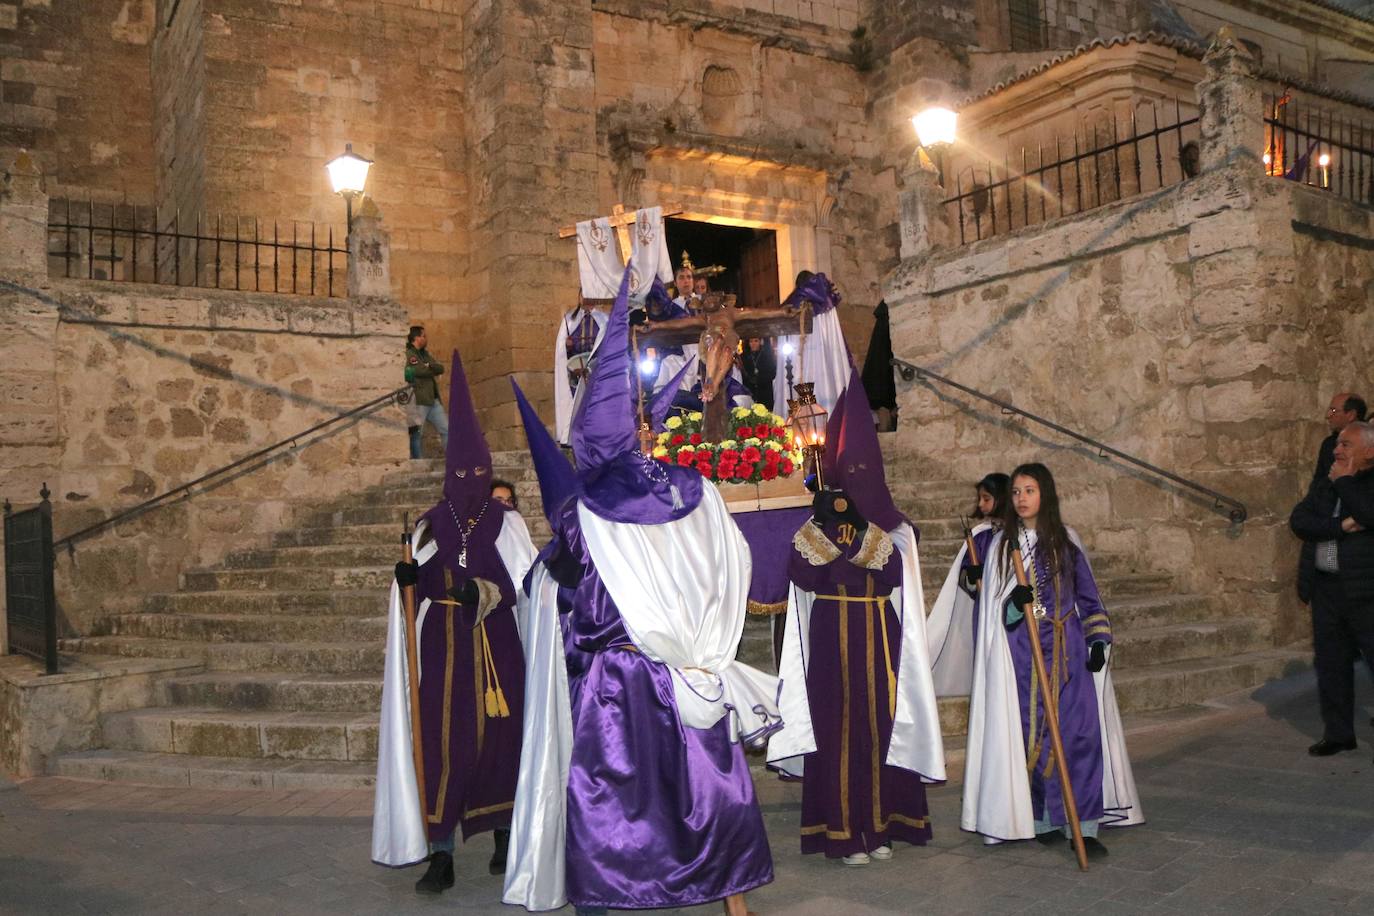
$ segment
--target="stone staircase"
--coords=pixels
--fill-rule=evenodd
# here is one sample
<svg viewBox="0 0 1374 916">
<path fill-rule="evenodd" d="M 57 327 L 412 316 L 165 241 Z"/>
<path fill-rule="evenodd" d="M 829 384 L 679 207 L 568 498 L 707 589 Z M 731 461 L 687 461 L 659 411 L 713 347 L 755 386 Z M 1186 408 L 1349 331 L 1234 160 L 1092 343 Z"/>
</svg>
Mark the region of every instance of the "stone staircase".
<svg viewBox="0 0 1374 916">
<path fill-rule="evenodd" d="M 426 460 L 389 476 L 380 485 L 306 513 L 296 528 L 276 533 L 269 545 L 234 553 L 214 568 L 185 572 L 178 592 L 148 596 L 137 611 L 109 616 L 90 636 L 64 641 L 64 651 L 199 661 L 201 668 L 162 680 L 158 706 L 104 715 L 102 749 L 60 756 L 52 769 L 61 776 L 156 785 L 219 788 L 359 788 L 373 784 L 385 632 L 385 607 L 404 514 L 412 520 L 434 503 L 441 485 L 442 462 Z M 1118 639 L 1114 662 L 1118 695 L 1124 712 L 1172 709 L 1261 683 L 1307 662 L 1300 652 L 1274 648 L 1268 621 L 1219 615 L 1203 597 L 1176 593 L 1169 573 L 1135 567 L 1129 557 L 1092 555 Z M 959 513 L 967 509 L 968 484 L 896 483 L 893 495 L 922 530 L 922 568 L 928 599 L 932 600 L 960 543 Z M 495 455 L 495 474 L 514 482 L 537 545 L 548 537 L 528 456 L 514 452 Z M 750 618 L 740 657 L 770 671 L 772 666 L 768 620 Z M 956 745 L 967 721 L 966 698 L 946 698 L 940 702 L 945 731 Z"/>
</svg>

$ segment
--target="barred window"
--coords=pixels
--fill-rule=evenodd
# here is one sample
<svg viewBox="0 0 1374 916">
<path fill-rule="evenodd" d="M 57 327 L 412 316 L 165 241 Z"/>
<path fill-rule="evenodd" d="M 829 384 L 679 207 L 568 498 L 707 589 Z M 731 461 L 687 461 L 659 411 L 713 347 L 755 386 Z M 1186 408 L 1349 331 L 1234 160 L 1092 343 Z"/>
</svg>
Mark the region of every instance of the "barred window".
<svg viewBox="0 0 1374 916">
<path fill-rule="evenodd" d="M 1044 50 L 1047 46 L 1047 32 L 1042 0 L 1008 0 L 1010 50 L 1017 51 Z"/>
</svg>

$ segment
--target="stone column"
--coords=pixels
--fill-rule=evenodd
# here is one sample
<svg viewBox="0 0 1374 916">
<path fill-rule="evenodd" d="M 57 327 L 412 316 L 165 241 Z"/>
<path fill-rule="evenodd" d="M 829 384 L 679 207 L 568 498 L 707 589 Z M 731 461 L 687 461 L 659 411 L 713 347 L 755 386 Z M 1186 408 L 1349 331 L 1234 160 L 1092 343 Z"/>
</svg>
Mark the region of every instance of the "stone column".
<svg viewBox="0 0 1374 916">
<path fill-rule="evenodd" d="M 383 225 L 380 211 L 371 198 L 365 198 L 354 220 L 348 240 L 349 258 L 347 281 L 347 293 L 350 299 L 389 299 L 391 295 L 390 248 L 390 234 Z"/>
<path fill-rule="evenodd" d="M 938 169 L 922 148 L 918 147 L 908 162 L 902 176 L 904 187 L 900 195 L 900 257 L 904 260 L 923 256 L 935 249 L 950 246 L 953 236 L 943 202 L 946 191 L 940 183 Z"/>
<path fill-rule="evenodd" d="M 1218 30 L 1204 57 L 1207 75 L 1197 88 L 1200 109 L 1201 163 L 1204 170 L 1230 163 L 1260 172 L 1265 148 L 1263 101 L 1254 58 L 1228 26 Z"/>
<path fill-rule="evenodd" d="M 41 174 L 27 151 L 21 150 L 0 176 L 0 276 L 25 280 L 47 277 L 47 238 L 48 198 Z"/>
</svg>

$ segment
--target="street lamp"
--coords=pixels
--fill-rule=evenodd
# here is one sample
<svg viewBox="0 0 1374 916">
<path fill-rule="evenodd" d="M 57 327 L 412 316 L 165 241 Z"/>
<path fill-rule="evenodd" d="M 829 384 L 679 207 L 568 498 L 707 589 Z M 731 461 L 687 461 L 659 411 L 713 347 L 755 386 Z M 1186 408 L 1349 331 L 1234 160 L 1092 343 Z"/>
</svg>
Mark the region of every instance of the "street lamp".
<svg viewBox="0 0 1374 916">
<path fill-rule="evenodd" d="M 353 204 L 355 199 L 363 196 L 365 184 L 369 169 L 373 161 L 359 156 L 352 151 L 351 143 L 347 143 L 343 154 L 329 161 L 326 166 L 334 192 L 344 197 L 346 202 L 347 226 L 350 232 L 353 216 Z"/>
<path fill-rule="evenodd" d="M 958 114 L 945 107 L 934 106 L 923 110 L 911 118 L 919 144 L 917 153 L 923 167 L 936 169 L 927 151 L 942 154 L 943 148 L 953 144 L 956 138 Z M 943 184 L 943 161 L 938 169 Z"/>
</svg>

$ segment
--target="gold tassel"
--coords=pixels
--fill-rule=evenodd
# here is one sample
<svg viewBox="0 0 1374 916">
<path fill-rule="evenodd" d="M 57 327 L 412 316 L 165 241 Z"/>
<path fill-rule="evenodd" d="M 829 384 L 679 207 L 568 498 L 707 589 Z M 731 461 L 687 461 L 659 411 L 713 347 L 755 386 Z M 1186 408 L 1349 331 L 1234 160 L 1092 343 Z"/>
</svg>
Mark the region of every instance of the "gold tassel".
<svg viewBox="0 0 1374 916">
<path fill-rule="evenodd" d="M 487 718 L 508 718 L 510 714 L 509 707 L 500 683 L 485 625 L 484 619 L 480 626 L 487 686 L 484 698 Z"/>
</svg>

